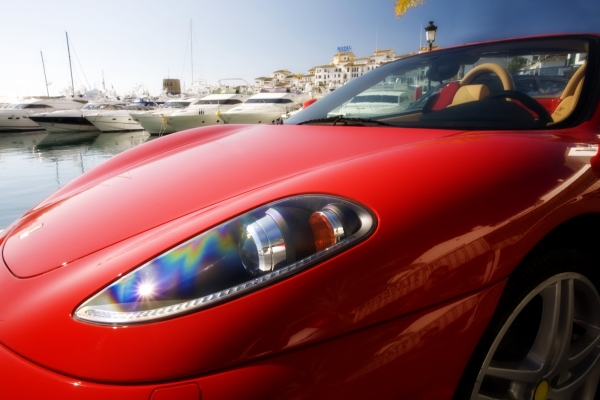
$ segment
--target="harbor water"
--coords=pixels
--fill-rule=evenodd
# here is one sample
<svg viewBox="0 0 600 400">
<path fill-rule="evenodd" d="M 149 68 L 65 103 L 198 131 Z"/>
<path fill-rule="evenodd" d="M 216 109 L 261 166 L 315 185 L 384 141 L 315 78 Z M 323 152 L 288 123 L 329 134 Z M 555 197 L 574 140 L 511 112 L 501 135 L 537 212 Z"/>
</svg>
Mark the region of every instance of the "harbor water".
<svg viewBox="0 0 600 400">
<path fill-rule="evenodd" d="M 156 138 L 145 131 L 100 133 L 100 131 L 81 133 L 49 133 L 45 131 L 28 131 L 30 132 L 0 133 L 0 229 L 4 228 L 48 196 L 78 176 L 121 152 Z"/>
</svg>

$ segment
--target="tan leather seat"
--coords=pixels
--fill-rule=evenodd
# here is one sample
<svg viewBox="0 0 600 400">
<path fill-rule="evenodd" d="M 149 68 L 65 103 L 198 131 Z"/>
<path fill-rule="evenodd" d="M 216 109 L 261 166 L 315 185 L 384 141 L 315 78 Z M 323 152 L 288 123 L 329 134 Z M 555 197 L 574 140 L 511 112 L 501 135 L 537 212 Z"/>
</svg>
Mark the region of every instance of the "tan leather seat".
<svg viewBox="0 0 600 400">
<path fill-rule="evenodd" d="M 559 122 L 565 119 L 569 115 L 570 115 L 578 101 L 583 85 L 587 61 L 579 68 L 571 78 L 560 97 L 561 101 L 553 113 L 552 116 L 554 123 Z"/>
<path fill-rule="evenodd" d="M 481 84 L 471 85 L 461 86 L 457 91 L 454 97 L 450 106 L 453 106 L 458 104 L 462 104 L 467 102 L 480 100 L 484 98 L 490 94 L 489 88 L 485 85 Z"/>
<path fill-rule="evenodd" d="M 493 63 L 485 63 L 476 66 L 467 73 L 460 82 L 460 87 L 456 93 L 449 107 L 467 102 L 481 100 L 490 94 L 490 90 L 486 85 L 480 84 L 471 84 L 479 75 L 490 73 L 496 74 L 501 81 L 504 90 L 514 90 L 514 84 L 510 75 L 504 68 L 497 64 Z"/>
</svg>

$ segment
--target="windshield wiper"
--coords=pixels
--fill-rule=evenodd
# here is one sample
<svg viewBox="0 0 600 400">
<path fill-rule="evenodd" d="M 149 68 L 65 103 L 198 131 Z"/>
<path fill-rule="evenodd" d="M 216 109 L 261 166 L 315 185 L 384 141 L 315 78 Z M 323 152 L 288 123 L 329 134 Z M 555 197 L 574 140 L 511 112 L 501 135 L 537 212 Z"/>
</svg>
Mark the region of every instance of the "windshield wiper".
<svg viewBox="0 0 600 400">
<path fill-rule="evenodd" d="M 381 126 L 397 126 L 386 122 L 371 119 L 363 118 L 348 118 L 340 115 L 324 118 L 316 119 L 305 121 L 298 123 L 298 125 L 308 124 L 315 123 L 332 123 L 333 127 L 339 124 L 347 125 L 360 126 L 368 126 L 369 124 Z"/>
</svg>

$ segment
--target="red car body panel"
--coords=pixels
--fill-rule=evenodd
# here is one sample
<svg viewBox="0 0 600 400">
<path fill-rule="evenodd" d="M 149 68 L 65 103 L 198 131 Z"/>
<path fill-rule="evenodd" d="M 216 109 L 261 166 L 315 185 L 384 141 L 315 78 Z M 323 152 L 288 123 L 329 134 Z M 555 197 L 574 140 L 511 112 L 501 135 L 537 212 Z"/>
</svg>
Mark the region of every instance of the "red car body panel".
<svg viewBox="0 0 600 400">
<path fill-rule="evenodd" d="M 162 382 L 114 385 L 96 382 L 59 374 L 40 367 L 16 355 L 0 345 L 0 365 L 12 367 L 2 369 L 0 385 L 20 399 L 105 399 L 196 400 L 203 398 L 236 399 L 240 398 L 257 399 L 277 397 L 286 399 L 301 398 L 325 399 L 335 397 L 358 398 L 362 397 L 395 398 L 400 392 L 412 399 L 428 399 L 439 396 L 450 397 L 461 371 L 457 369 L 452 374 L 444 373 L 447 363 L 466 364 L 473 345 L 487 324 L 503 287 L 503 282 L 475 294 L 347 335 L 333 341 L 324 341 L 249 363 L 242 364 L 233 369 L 225 369 L 199 377 L 189 377 L 176 383 Z M 397 393 L 390 392 L 384 382 L 395 381 Z M 411 370 L 423 369 L 430 370 L 431 374 L 410 374 Z M 303 388 L 301 396 L 297 394 L 299 388 Z M 113 360 L 113 364 L 119 364 L 120 360 Z M 53 393 L 60 393 L 60 397 L 55 397 Z M 445 379 L 436 378 L 437 373 Z"/>
<path fill-rule="evenodd" d="M 326 128 L 308 129 L 296 126 L 283 136 L 277 126 L 272 126 L 261 129 L 257 126 L 225 126 L 211 129 L 224 132 L 209 142 L 201 135 L 188 135 L 190 144 L 177 143 L 178 147 L 168 151 L 161 147 L 160 153 L 137 159 L 134 165 L 125 165 L 117 159 L 102 167 L 111 171 L 97 178 L 96 182 L 71 189 L 77 182 L 64 189 L 70 194 L 64 197 L 58 192 L 54 201 L 49 200 L 27 215 L 7 240 L 3 250 L 3 257 L 15 275 L 22 278 L 32 277 L 72 262 L 100 249 L 180 217 L 212 206 L 224 200 L 318 169 L 416 141 L 424 141 L 449 134 L 441 131 L 411 132 L 399 136 L 389 129 L 376 131 L 367 137 L 359 127 L 336 134 L 325 134 Z M 218 171 L 199 172 L 194 166 L 200 162 L 221 166 Z M 21 234 L 40 224 L 44 226 L 25 240 L 20 239 Z M 109 205 L 117 196 L 121 199 L 118 209 Z M 71 245 L 82 237 L 87 238 L 77 246 Z M 273 157 L 271 148 L 277 148 L 279 156 Z M 78 218 L 65 218 L 65 213 L 78 215 Z M 23 250 L 32 246 L 36 247 L 35 253 Z M 154 185 L 156 181 L 166 182 L 166 185 Z M 42 261 L 37 252 L 45 255 Z M 98 211 L 89 213 L 90 208 Z M 253 162 L 257 159 L 265 162 Z"/>
<path fill-rule="evenodd" d="M 508 276 L 539 241 L 568 219 L 600 212 L 600 163 L 597 156 L 577 154 L 578 149 L 597 149 L 600 109 L 586 122 L 573 128 L 526 131 L 477 131 L 371 127 L 295 126 L 222 126 L 195 129 L 165 137 L 118 155 L 62 188 L 1 233 L 0 290 L 0 312 L 0 388 L 12 398 L 50 398 L 73 399 L 264 398 L 271 396 L 282 398 L 396 398 L 398 393 L 410 399 L 451 398 L 471 354 L 493 314 Z M 257 291 L 201 311 L 149 324 L 106 327 L 78 321 L 72 316 L 79 305 L 113 281 L 169 249 L 213 227 L 266 203 L 300 194 L 328 194 L 358 202 L 376 215 L 376 231 L 363 242 L 298 274 Z M 389 382 L 396 384 L 398 392 L 389 393 Z M 207 171 L 199 165 L 219 166 Z"/>
<path fill-rule="evenodd" d="M 66 229 L 54 232 L 52 216 L 65 204 L 65 212 L 82 213 L 69 219 L 77 235 L 97 235 L 93 222 L 128 231 L 121 221 L 141 221 L 147 215 L 163 216 L 157 206 L 165 207 L 172 196 L 175 203 L 183 193 L 153 193 L 156 197 L 142 196 L 133 200 L 125 215 L 111 215 L 112 208 L 85 198 L 99 207 L 96 214 L 68 205 L 70 200 L 104 188 L 105 180 L 68 198 L 40 208 L 25 218 L 24 227 L 43 221 L 46 226 L 25 239 L 19 239 L 21 225 L 15 227 L 4 243 L 3 252 L 8 269 L 2 269 L 0 302 L 18 302 L 21 306 L 0 310 L 0 319 L 14 328 L 0 333 L 0 342 L 18 354 L 52 370 L 83 379 L 117 382 L 139 382 L 201 374 L 349 332 L 485 287 L 506 277 L 532 244 L 518 240 L 539 224 L 539 213 L 547 214 L 549 228 L 560 222 L 551 223 L 552 209 L 572 199 L 572 191 L 582 191 L 582 202 L 600 207 L 594 193 L 584 196 L 585 189 L 598 180 L 592 169 L 571 184 L 570 179 L 586 160 L 564 160 L 570 148 L 585 138 L 585 129 L 578 129 L 578 138 L 555 134 L 472 133 L 407 143 L 423 137 L 379 128 L 362 128 L 360 136 L 371 140 L 381 135 L 388 149 L 366 152 L 358 136 L 352 143 L 360 157 L 342 153 L 342 161 L 305 169 L 303 173 L 267 182 L 255 190 L 232 194 L 217 208 L 214 198 L 201 202 L 197 210 L 188 209 L 177 217 L 166 217 L 136 236 L 124 234 L 121 241 L 68 261 L 66 266 L 25 279 L 10 275 L 12 255 L 24 266 L 30 254 L 17 246 L 40 235 L 41 247 L 51 255 L 52 244 L 61 250 L 77 239 Z M 374 235 L 365 242 L 336 257 L 279 284 L 213 308 L 179 318 L 148 325 L 114 329 L 76 322 L 70 315 L 83 299 L 102 288 L 96 282 L 109 282 L 151 258 L 162 241 L 175 244 L 267 201 L 311 191 L 360 200 L 377 215 L 379 224 Z M 269 126 L 259 131 L 267 143 L 296 129 L 306 149 L 342 141 L 348 130 L 326 130 L 322 127 L 289 127 Z M 218 180 L 235 179 L 246 157 L 236 163 L 230 161 L 231 169 L 209 175 L 207 186 L 219 191 Z M 152 347 L 153 360 L 144 360 L 142 369 L 138 357 L 125 358 L 115 365 L 114 354 L 140 353 Z M 226 333 L 248 332 L 244 339 L 231 340 Z M 278 325 L 265 331 L 265 324 L 277 314 Z M 316 331 L 301 340 L 292 339 L 307 329 Z M 369 248 L 372 243 L 389 248 L 387 253 Z M 556 192 L 551 200 L 538 205 L 540 197 Z M 254 173 L 259 175 L 272 169 L 270 162 Z M 391 176 L 370 171 L 407 171 Z M 169 332 L 180 332 L 177 340 L 168 340 Z M 288 162 L 301 164 L 302 152 Z M 133 190 L 117 184 L 118 189 L 133 194 L 137 186 Z M 39 347 L 28 346 L 35 334 Z M 45 334 L 39 338 L 37 332 L 45 325 Z M 212 153 L 218 152 L 218 145 L 210 145 Z M 405 248 L 398 259 L 397 246 Z M 449 216 L 445 210 L 449 207 L 456 212 Z M 58 279 L 65 287 L 50 284 Z M 140 341 L 139 329 L 144 331 L 144 341 Z M 36 310 L 34 319 L 27 310 Z M 387 193 L 376 189 L 387 186 Z M 258 315 L 248 318 L 254 309 Z M 127 184 L 136 179 L 122 179 Z M 519 191 L 518 201 L 512 194 Z"/>
</svg>

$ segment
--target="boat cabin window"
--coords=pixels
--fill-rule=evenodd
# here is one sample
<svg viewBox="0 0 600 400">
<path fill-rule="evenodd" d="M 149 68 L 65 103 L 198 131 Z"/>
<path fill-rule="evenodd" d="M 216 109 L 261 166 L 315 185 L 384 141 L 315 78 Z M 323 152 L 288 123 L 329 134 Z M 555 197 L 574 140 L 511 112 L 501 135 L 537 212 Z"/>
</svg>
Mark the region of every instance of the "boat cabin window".
<svg viewBox="0 0 600 400">
<path fill-rule="evenodd" d="M 52 108 L 52 107 L 47 105 L 41 104 L 19 104 L 15 105 L 12 105 L 6 108 L 19 109 L 29 109 L 48 108 Z"/>
<path fill-rule="evenodd" d="M 280 98 L 272 99 L 266 98 L 268 99 L 263 99 L 257 98 L 259 99 L 250 99 L 246 102 L 248 103 L 252 103 L 279 104 L 283 104 L 292 103 L 291 99 Z"/>
<path fill-rule="evenodd" d="M 166 102 L 163 106 L 163 108 L 184 108 L 190 105 L 191 101 L 189 102 Z"/>
<path fill-rule="evenodd" d="M 133 107 L 137 107 L 137 109 L 141 109 L 151 107 L 157 107 L 158 105 L 157 103 L 153 102 L 134 102 L 136 103 L 131 103 L 126 106 L 126 108 Z"/>
<path fill-rule="evenodd" d="M 124 107 L 127 110 L 142 110 L 140 111 L 147 110 L 151 110 L 156 108 L 158 106 L 156 105 L 151 105 L 151 103 L 148 103 L 148 105 L 138 104 L 130 104 Z"/>
<path fill-rule="evenodd" d="M 106 105 L 98 104 L 86 104 L 80 109 L 83 110 L 97 110 L 101 109 Z"/>
<path fill-rule="evenodd" d="M 240 100 L 234 99 L 223 99 L 221 100 L 201 100 L 195 103 L 195 104 L 204 105 L 230 105 L 242 103 Z"/>
</svg>

